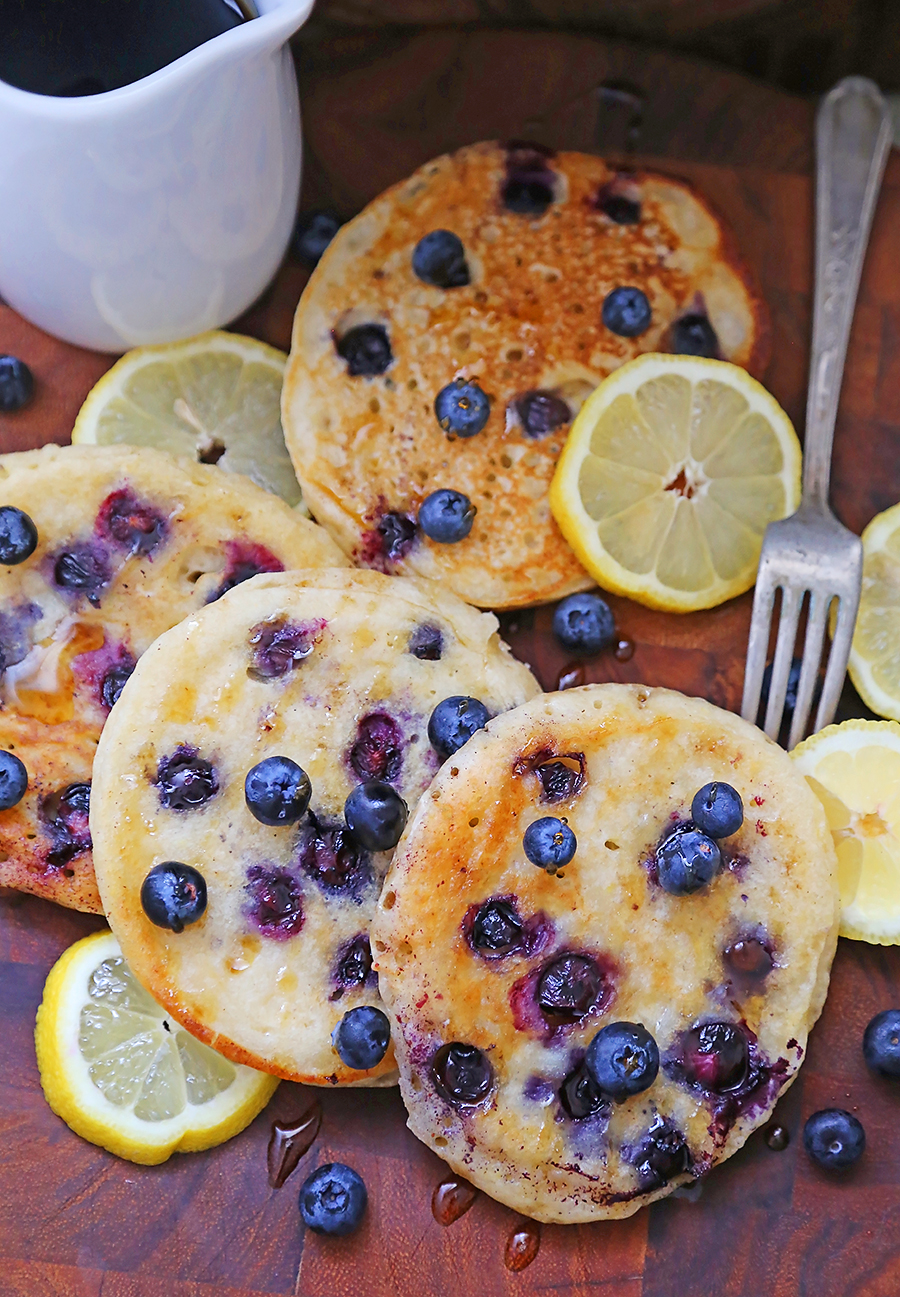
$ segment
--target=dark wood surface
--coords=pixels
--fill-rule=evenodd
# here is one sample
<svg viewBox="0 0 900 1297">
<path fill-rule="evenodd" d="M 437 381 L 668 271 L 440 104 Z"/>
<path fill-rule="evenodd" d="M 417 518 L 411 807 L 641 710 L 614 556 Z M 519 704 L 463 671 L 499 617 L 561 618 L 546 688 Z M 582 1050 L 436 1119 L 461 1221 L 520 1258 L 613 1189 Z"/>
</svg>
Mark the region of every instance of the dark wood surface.
<svg viewBox="0 0 900 1297">
<path fill-rule="evenodd" d="M 829 999 L 799 1079 L 777 1110 L 792 1136 L 787 1152 L 773 1153 L 759 1136 L 702 1184 L 699 1199 L 663 1201 L 626 1222 L 544 1229 L 539 1257 L 518 1276 L 503 1268 L 504 1245 L 517 1217 L 484 1197 L 450 1229 L 434 1223 L 429 1202 L 443 1165 L 407 1132 L 397 1092 L 325 1092 L 322 1135 L 285 1188 L 272 1191 L 266 1180 L 266 1146 L 272 1121 L 298 1115 L 313 1094 L 286 1083 L 251 1129 L 222 1148 L 147 1170 L 117 1160 L 72 1135 L 44 1104 L 34 1060 L 32 1026 L 46 972 L 66 946 L 100 922 L 7 893 L 0 908 L 0 1297 L 241 1297 L 295 1293 L 307 1297 L 461 1297 L 554 1292 L 564 1296 L 893 1297 L 900 1287 L 900 1091 L 867 1075 L 859 1050 L 863 1026 L 876 1011 L 900 1002 L 900 954 L 841 941 Z M 555 146 L 619 151 L 627 123 L 596 91 L 603 81 L 629 82 L 645 94 L 641 156 L 694 181 L 731 219 L 774 312 L 774 353 L 767 383 L 800 426 L 802 422 L 811 278 L 811 105 L 699 63 L 581 37 L 437 31 L 418 36 L 369 34 L 301 50 L 300 71 L 307 149 L 304 205 L 328 203 L 348 217 L 377 192 L 435 153 L 479 138 L 528 135 Z M 900 495 L 900 160 L 890 159 L 855 325 L 836 439 L 834 497 L 839 515 L 856 530 Z M 638 645 L 630 663 L 602 657 L 588 668 L 587 678 L 656 682 L 738 706 L 750 604 L 747 597 L 708 613 L 673 618 L 614 600 L 620 629 Z M 0 419 L 0 451 L 67 439 L 75 412 L 110 360 L 48 339 L 0 305 L 0 350 L 18 353 L 34 367 L 39 391 L 30 410 Z M 303 1234 L 295 1201 L 298 1185 L 314 1164 L 341 1159 L 358 1168 L 368 1183 L 371 1209 L 359 1234 L 342 1241 Z M 869 1149 L 854 1171 L 837 1180 L 814 1169 L 798 1145 L 808 1112 L 833 1104 L 857 1110 L 867 1129 Z M 237 326 L 284 347 L 306 273 L 289 258 L 269 292 Z M 504 619 L 511 642 L 551 689 L 567 663 L 552 642 L 546 609 Z"/>
</svg>

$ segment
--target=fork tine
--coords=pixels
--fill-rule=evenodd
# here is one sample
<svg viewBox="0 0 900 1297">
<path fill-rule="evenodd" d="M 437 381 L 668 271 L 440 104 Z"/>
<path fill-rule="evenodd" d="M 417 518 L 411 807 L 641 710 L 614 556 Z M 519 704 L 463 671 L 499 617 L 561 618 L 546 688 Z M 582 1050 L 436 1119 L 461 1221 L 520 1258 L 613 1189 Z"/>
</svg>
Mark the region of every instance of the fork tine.
<svg viewBox="0 0 900 1297">
<path fill-rule="evenodd" d="M 816 718 L 816 731 L 832 722 L 836 710 L 844 680 L 859 603 L 859 588 L 852 594 L 840 597 L 834 634 L 825 678 Z"/>
<path fill-rule="evenodd" d="M 782 603 L 764 727 L 766 734 L 776 740 L 780 730 L 802 599 L 802 595 L 793 587 L 785 585 L 782 589 Z"/>
<path fill-rule="evenodd" d="M 741 714 L 744 719 L 755 725 L 758 715 L 769 640 L 770 627 L 776 588 L 769 569 L 761 562 L 755 590 L 748 643 Z"/>
<path fill-rule="evenodd" d="M 792 748 L 803 738 L 809 717 L 816 680 L 821 660 L 828 612 L 833 596 L 829 593 L 813 590 L 810 597 L 800 676 L 788 747 Z"/>
</svg>

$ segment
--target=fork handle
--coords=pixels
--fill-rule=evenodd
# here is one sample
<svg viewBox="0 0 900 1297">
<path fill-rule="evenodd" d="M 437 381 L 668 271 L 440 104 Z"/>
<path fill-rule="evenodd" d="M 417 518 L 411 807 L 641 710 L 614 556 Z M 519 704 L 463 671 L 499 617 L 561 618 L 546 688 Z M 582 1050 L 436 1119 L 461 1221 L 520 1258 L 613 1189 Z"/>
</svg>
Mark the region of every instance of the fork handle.
<svg viewBox="0 0 900 1297">
<path fill-rule="evenodd" d="M 823 99 L 816 120 L 816 243 L 814 312 L 803 473 L 803 505 L 827 511 L 833 437 L 847 348 L 864 256 L 891 139 L 891 120 L 884 100 L 874 82 L 861 77 L 847 77 L 836 85 Z"/>
</svg>

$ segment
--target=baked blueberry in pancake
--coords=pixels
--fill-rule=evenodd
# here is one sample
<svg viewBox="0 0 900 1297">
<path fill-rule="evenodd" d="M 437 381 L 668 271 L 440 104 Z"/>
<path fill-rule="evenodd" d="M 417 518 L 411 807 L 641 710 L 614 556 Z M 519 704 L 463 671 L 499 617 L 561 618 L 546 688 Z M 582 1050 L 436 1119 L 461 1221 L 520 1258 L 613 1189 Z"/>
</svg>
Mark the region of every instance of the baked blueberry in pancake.
<svg viewBox="0 0 900 1297">
<path fill-rule="evenodd" d="M 135 976 L 190 1030 L 231 1058 L 290 1079 L 313 1083 L 392 1083 L 396 1075 L 371 959 L 368 928 L 385 870 L 409 814 L 446 755 L 453 760 L 477 726 L 538 693 L 529 669 L 514 659 L 497 636 L 495 617 L 476 611 L 432 583 L 336 569 L 255 577 L 161 637 L 141 658 L 104 730 L 96 760 L 91 812 L 95 865 L 105 910 Z M 159 910 L 159 878 L 172 905 Z"/>
<path fill-rule="evenodd" d="M 88 824 L 92 759 L 102 727 L 139 658 L 160 633 L 257 572 L 347 562 L 325 532 L 246 479 L 146 448 L 50 447 L 0 457 L 0 752 L 10 752 L 25 765 L 28 786 L 15 804 L 0 809 L 0 885 L 15 887 L 80 910 L 99 911 Z"/>
<path fill-rule="evenodd" d="M 286 442 L 310 508 L 354 562 L 388 572 L 438 578 L 468 602 L 505 609 L 559 597 L 592 584 L 555 526 L 547 500 L 549 483 L 572 420 L 586 397 L 604 376 L 642 351 L 685 352 L 731 360 L 759 374 L 768 360 L 767 312 L 721 220 L 689 185 L 651 172 L 618 173 L 594 156 L 487 142 L 438 158 L 380 196 L 334 235 L 299 303 L 282 398 Z M 433 500 L 436 492 L 455 492 L 472 527 L 435 528 Z"/>
<path fill-rule="evenodd" d="M 738 1149 L 795 1077 L 827 990 L 838 912 L 835 853 L 820 806 L 784 751 L 734 715 L 670 691 L 609 684 L 544 695 L 487 723 L 439 772 L 412 817 L 388 872 L 372 928 L 372 947 L 381 993 L 390 1015 L 409 1127 L 459 1174 L 512 1208 L 545 1221 L 572 1222 L 626 1215 L 710 1170 Z"/>
</svg>

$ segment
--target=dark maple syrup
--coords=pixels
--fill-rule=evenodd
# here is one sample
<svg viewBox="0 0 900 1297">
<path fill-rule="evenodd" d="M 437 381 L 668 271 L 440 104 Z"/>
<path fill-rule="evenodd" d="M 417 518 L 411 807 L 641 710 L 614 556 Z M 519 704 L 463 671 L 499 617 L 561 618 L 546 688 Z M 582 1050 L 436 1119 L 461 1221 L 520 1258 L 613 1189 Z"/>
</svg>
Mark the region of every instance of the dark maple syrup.
<svg viewBox="0 0 900 1297">
<path fill-rule="evenodd" d="M 449 1226 L 461 1218 L 473 1205 L 478 1195 L 478 1191 L 465 1181 L 450 1177 L 437 1184 L 432 1197 L 432 1213 L 436 1222 L 443 1226 Z"/>
<path fill-rule="evenodd" d="M 541 1234 L 539 1224 L 534 1221 L 520 1220 L 510 1234 L 505 1245 L 504 1262 L 507 1269 L 514 1272 L 521 1272 L 534 1261 L 539 1251 Z"/>
<path fill-rule="evenodd" d="M 558 690 L 564 690 L 575 687 L 582 686 L 585 682 L 585 674 L 583 666 L 577 663 L 574 663 L 564 668 L 559 674 L 556 686 Z"/>
<path fill-rule="evenodd" d="M 274 1122 L 267 1151 L 267 1162 L 269 1183 L 274 1188 L 281 1188 L 297 1166 L 300 1160 L 311 1147 L 317 1137 L 322 1121 L 322 1108 L 317 1100 L 297 1120 L 290 1122 Z"/>
<path fill-rule="evenodd" d="M 790 1134 L 786 1127 L 778 1123 L 770 1122 L 764 1129 L 764 1136 L 767 1146 L 774 1151 L 780 1152 L 785 1150 L 788 1146 L 790 1142 Z"/>
<path fill-rule="evenodd" d="M 623 637 L 618 640 L 614 653 L 616 660 L 623 662 L 627 662 L 633 657 L 635 650 L 635 642 L 629 638 Z"/>
<path fill-rule="evenodd" d="M 196 47 L 255 16 L 247 0 L 0 0 L 0 80 L 32 93 L 61 97 L 79 97 L 97 94 L 131 84 L 163 68 Z"/>
</svg>

